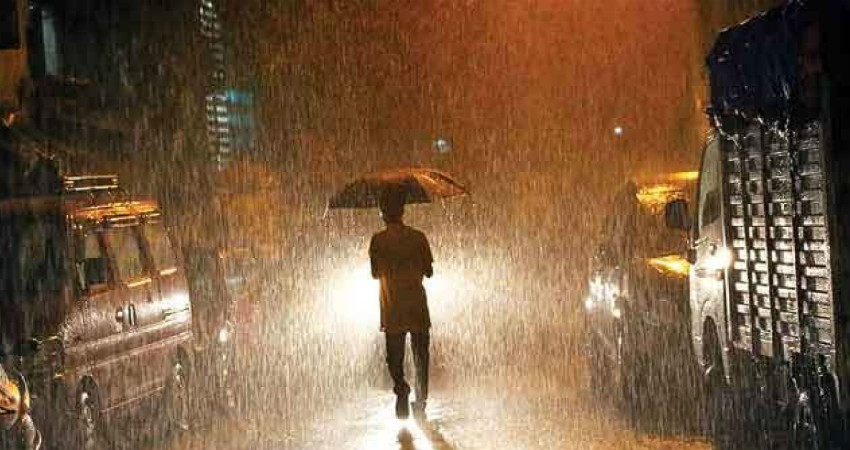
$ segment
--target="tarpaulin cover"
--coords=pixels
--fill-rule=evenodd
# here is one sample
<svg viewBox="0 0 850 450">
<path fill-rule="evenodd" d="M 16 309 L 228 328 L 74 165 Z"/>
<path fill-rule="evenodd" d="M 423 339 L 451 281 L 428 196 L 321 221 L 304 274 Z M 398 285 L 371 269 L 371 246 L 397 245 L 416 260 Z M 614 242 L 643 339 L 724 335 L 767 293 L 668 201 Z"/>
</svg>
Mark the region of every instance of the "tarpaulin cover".
<svg viewBox="0 0 850 450">
<path fill-rule="evenodd" d="M 808 22 L 810 4 L 818 0 L 793 0 L 721 32 L 707 58 L 710 79 L 712 113 L 724 115 L 737 113 L 770 119 L 778 116 L 789 110 L 800 80 L 799 57 L 802 34 Z"/>
</svg>

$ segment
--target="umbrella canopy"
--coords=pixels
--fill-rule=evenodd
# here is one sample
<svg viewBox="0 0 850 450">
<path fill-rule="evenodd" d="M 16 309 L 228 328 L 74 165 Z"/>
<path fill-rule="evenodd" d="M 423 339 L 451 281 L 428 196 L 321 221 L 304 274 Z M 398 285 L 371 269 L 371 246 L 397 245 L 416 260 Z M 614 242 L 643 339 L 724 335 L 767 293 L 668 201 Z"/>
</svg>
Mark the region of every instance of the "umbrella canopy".
<svg viewBox="0 0 850 450">
<path fill-rule="evenodd" d="M 328 208 L 332 209 L 351 208 L 370 208 L 378 206 L 378 201 L 382 193 L 391 189 L 400 189 L 406 193 L 406 203 L 410 204 L 423 203 L 430 203 L 435 200 L 467 194 L 466 188 L 447 174 L 433 169 L 397 169 L 389 171 L 379 172 L 360 177 L 349 183 L 334 195 L 329 201 Z"/>
</svg>

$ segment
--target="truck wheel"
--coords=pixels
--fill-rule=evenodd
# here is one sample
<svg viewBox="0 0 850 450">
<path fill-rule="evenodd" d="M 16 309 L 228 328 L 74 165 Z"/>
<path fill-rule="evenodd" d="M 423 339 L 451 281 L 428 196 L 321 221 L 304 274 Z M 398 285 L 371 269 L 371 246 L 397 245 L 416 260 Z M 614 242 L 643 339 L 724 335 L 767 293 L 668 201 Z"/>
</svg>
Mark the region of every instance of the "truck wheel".
<svg viewBox="0 0 850 450">
<path fill-rule="evenodd" d="M 702 416 L 706 433 L 718 449 L 728 448 L 734 439 L 731 427 L 733 421 L 732 416 L 734 414 L 733 395 L 723 375 L 723 365 L 719 341 L 713 331 L 705 334 L 706 340 L 706 346 L 704 353 L 708 368 L 704 375 L 704 390 L 705 394 L 704 409 Z"/>
<path fill-rule="evenodd" d="M 190 402 L 188 384 L 188 371 L 183 358 L 177 357 L 173 363 L 169 374 L 169 378 L 166 385 L 165 396 L 163 400 L 164 413 L 163 417 L 166 422 L 166 428 L 169 433 L 176 433 L 188 430 L 190 426 Z"/>
<path fill-rule="evenodd" d="M 728 400 L 725 383 L 722 377 L 714 367 L 710 367 L 706 374 L 705 385 L 706 398 L 704 415 L 705 423 L 705 427 L 708 435 L 716 444 L 722 448 L 721 444 L 726 438 L 728 433 L 726 417 Z"/>
</svg>

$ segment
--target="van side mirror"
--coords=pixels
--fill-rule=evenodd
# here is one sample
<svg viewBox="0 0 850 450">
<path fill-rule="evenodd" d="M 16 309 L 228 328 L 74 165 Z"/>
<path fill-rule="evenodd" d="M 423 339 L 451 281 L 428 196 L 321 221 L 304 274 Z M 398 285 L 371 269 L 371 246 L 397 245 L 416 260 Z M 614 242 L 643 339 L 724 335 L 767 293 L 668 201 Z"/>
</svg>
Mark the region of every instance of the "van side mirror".
<svg viewBox="0 0 850 450">
<path fill-rule="evenodd" d="M 35 338 L 31 338 L 26 340 L 19 343 L 16 352 L 18 356 L 27 357 L 32 357 L 40 351 L 42 347 L 42 342 Z"/>
<path fill-rule="evenodd" d="M 686 201 L 681 199 L 677 199 L 670 202 L 665 205 L 665 223 L 668 228 L 685 231 L 689 231 L 691 227 L 690 218 L 688 211 L 688 205 Z"/>
<path fill-rule="evenodd" d="M 19 356 L 27 358 L 35 356 L 40 353 L 54 355 L 61 350 L 62 342 L 58 336 L 51 336 L 42 339 L 36 338 L 30 338 L 23 341 L 19 342 L 16 351 L 17 356 Z"/>
</svg>

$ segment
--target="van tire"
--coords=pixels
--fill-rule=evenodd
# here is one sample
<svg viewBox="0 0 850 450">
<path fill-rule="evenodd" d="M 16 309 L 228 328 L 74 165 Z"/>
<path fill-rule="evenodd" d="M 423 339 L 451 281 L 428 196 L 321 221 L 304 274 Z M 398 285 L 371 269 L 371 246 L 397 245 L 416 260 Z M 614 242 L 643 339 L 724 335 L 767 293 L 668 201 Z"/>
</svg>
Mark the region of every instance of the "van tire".
<svg viewBox="0 0 850 450">
<path fill-rule="evenodd" d="M 189 430 L 191 421 L 191 401 L 189 391 L 189 370 L 186 357 L 177 356 L 174 360 L 170 368 L 164 396 L 162 404 L 163 412 L 162 416 L 165 421 L 166 431 L 171 434 L 175 434 Z"/>
<path fill-rule="evenodd" d="M 801 394 L 795 407 L 794 417 L 794 421 L 792 425 L 793 437 L 793 441 L 796 449 L 821 450 L 825 449 L 824 442 L 824 432 L 816 417 L 816 414 L 807 392 L 805 395 Z"/>
<path fill-rule="evenodd" d="M 90 386 L 86 386 L 80 389 L 76 399 L 76 403 L 75 420 L 70 431 L 72 447 L 76 450 L 97 450 L 103 448 L 101 437 L 101 423 L 99 415 L 99 403 L 96 395 Z"/>
<path fill-rule="evenodd" d="M 615 408 L 621 408 L 624 403 L 623 368 L 622 351 L 622 338 L 618 332 L 615 344 L 615 360 L 613 361 L 599 349 L 603 346 L 594 339 L 588 347 L 587 357 L 590 361 L 588 379 L 593 398 L 605 397 Z"/>
</svg>

